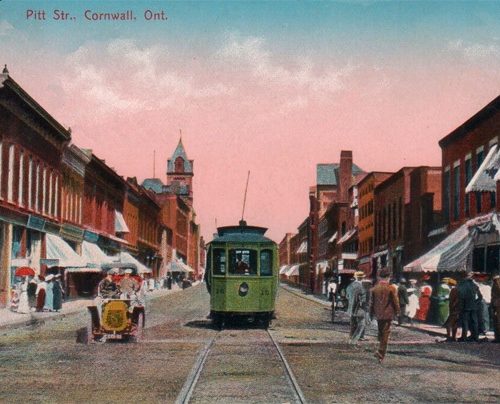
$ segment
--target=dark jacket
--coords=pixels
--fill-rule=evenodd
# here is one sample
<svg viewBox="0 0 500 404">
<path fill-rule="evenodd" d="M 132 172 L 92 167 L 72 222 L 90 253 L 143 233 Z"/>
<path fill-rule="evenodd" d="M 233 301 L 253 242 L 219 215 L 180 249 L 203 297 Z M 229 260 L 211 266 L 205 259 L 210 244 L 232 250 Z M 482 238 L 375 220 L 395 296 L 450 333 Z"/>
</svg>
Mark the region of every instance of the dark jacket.
<svg viewBox="0 0 500 404">
<path fill-rule="evenodd" d="M 378 320 L 391 320 L 396 316 L 400 314 L 400 307 L 396 289 L 386 281 L 380 281 L 377 285 L 371 289 L 370 310 L 370 315 Z"/>
<path fill-rule="evenodd" d="M 472 279 L 468 278 L 461 281 L 458 286 L 458 294 L 460 310 L 463 311 L 470 311 L 479 309 L 478 302 L 482 301 L 482 296 L 477 285 L 476 285 Z"/>
<path fill-rule="evenodd" d="M 408 305 L 409 303 L 407 288 L 403 285 L 399 285 L 398 287 L 398 291 L 399 305 L 401 306 Z"/>
</svg>

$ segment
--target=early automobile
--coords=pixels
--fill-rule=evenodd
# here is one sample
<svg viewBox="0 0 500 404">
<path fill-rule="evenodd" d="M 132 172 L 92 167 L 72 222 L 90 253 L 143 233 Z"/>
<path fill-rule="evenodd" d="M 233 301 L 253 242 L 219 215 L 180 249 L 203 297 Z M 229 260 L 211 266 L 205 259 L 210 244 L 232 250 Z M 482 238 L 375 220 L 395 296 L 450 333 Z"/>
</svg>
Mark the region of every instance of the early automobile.
<svg viewBox="0 0 500 404">
<path fill-rule="evenodd" d="M 137 269 L 130 266 L 126 268 L 118 268 L 114 270 L 118 273 L 112 275 L 111 282 L 115 284 L 117 288 L 115 293 L 112 297 L 100 294 L 88 308 L 91 318 L 87 328 L 85 342 L 89 343 L 97 341 L 102 342 L 109 340 L 120 340 L 137 342 L 142 338 L 145 321 L 145 311 L 143 295 L 143 282 L 141 277 L 135 274 Z M 136 285 L 133 290 L 128 291 L 120 290 L 120 284 L 124 285 L 124 279 L 131 279 L 130 283 Z"/>
</svg>

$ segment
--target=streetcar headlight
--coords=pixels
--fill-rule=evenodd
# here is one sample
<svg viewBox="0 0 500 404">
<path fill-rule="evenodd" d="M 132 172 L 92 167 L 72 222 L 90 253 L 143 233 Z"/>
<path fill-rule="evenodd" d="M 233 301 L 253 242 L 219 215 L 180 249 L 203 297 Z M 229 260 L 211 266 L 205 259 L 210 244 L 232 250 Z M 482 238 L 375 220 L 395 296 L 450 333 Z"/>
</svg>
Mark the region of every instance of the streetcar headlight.
<svg viewBox="0 0 500 404">
<path fill-rule="evenodd" d="M 248 284 L 245 282 L 241 284 L 239 288 L 239 295 L 242 296 L 246 296 L 248 292 L 249 288 Z"/>
</svg>

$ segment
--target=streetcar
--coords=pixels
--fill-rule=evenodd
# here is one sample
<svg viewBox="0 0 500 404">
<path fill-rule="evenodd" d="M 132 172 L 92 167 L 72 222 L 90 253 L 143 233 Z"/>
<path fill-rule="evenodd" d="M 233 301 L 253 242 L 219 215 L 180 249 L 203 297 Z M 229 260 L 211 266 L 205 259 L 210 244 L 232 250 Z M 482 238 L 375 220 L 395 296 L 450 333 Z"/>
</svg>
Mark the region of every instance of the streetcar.
<svg viewBox="0 0 500 404">
<path fill-rule="evenodd" d="M 246 318 L 253 322 L 259 322 L 267 329 L 274 313 L 278 282 L 278 256 L 276 243 L 265 236 L 266 228 L 254 226 L 248 226 L 245 221 L 241 220 L 238 226 L 219 227 L 214 238 L 208 245 L 205 279 L 210 298 L 210 315 L 216 327 L 221 329 L 227 320 L 234 318 Z"/>
</svg>

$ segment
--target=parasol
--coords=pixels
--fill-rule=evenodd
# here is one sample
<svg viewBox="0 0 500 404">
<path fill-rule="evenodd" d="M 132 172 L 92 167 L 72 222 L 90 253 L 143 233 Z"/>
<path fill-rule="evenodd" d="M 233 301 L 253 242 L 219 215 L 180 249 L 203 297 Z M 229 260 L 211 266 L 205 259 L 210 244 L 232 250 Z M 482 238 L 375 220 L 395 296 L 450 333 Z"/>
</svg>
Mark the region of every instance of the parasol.
<svg viewBox="0 0 500 404">
<path fill-rule="evenodd" d="M 36 273 L 35 273 L 34 269 L 33 269 L 29 267 L 23 266 L 24 267 L 20 267 L 15 270 L 15 276 L 21 277 L 26 276 L 35 276 Z"/>
</svg>

